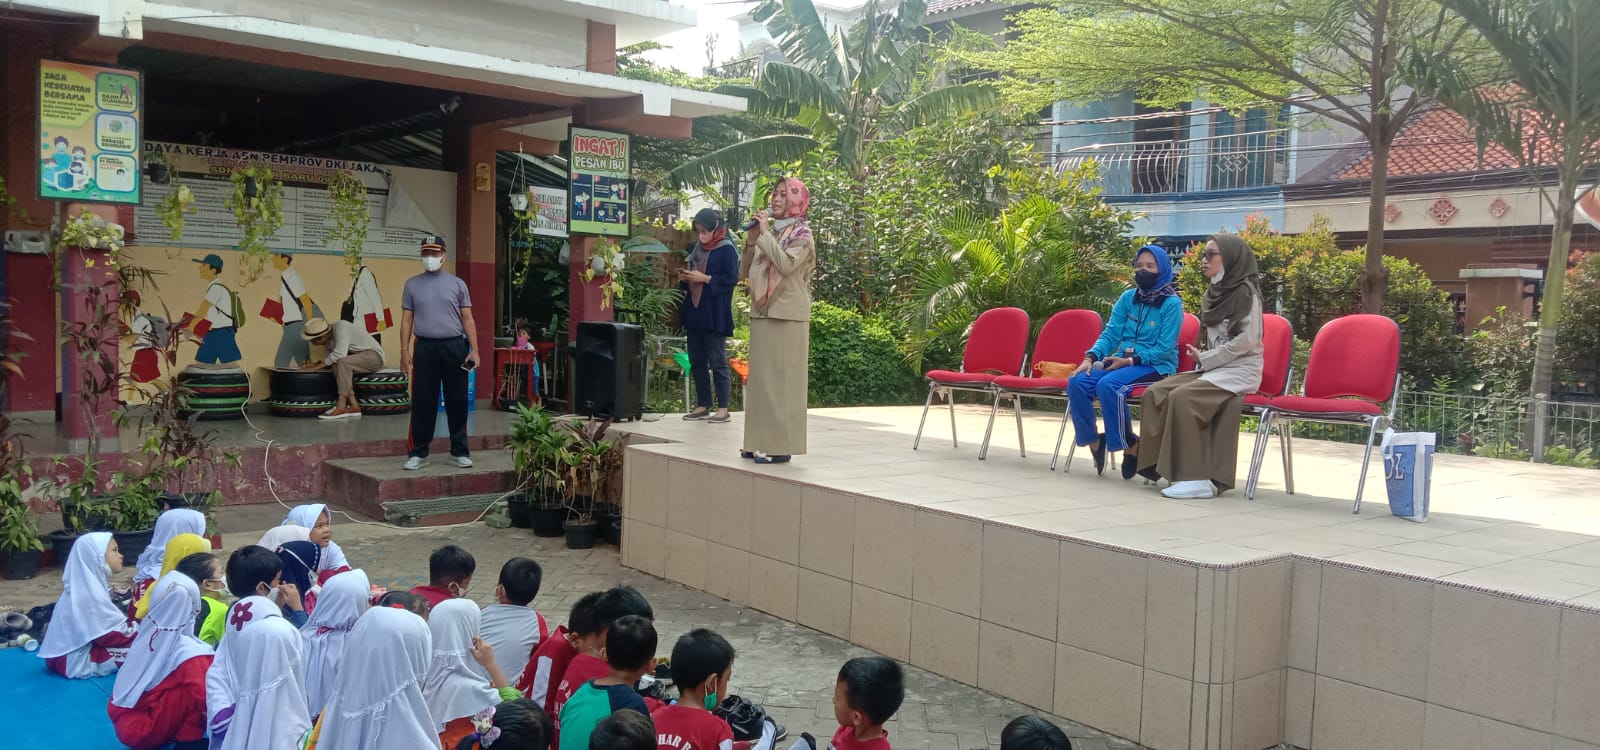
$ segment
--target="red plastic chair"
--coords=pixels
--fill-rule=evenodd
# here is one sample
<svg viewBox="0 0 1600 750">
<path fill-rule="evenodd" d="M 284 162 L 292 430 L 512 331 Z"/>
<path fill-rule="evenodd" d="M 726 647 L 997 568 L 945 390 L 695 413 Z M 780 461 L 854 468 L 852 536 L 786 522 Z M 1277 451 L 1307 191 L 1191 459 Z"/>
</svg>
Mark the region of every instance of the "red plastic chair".
<svg viewBox="0 0 1600 750">
<path fill-rule="evenodd" d="M 1286 457 L 1285 478 L 1287 491 L 1293 495 L 1291 423 L 1298 421 L 1367 425 L 1369 430 L 1353 512 L 1359 514 L 1372 449 L 1378 433 L 1393 422 L 1399 388 L 1400 330 L 1394 321 L 1381 315 L 1357 314 L 1335 319 L 1324 325 L 1313 341 L 1302 395 L 1267 398 L 1263 408 L 1263 434 L 1269 434 L 1272 427 L 1278 427 Z M 1260 466 L 1254 466 L 1248 483 L 1252 491 L 1259 478 Z"/>
<path fill-rule="evenodd" d="M 1098 313 L 1083 308 L 1057 312 L 1045 324 L 1035 342 L 1031 359 L 1032 363 L 1049 362 L 1079 364 L 1101 333 L 1102 322 Z M 1021 417 L 1021 398 L 1026 397 L 1066 400 L 1067 379 L 1047 378 L 1030 369 L 1027 373 L 1015 376 L 1003 376 L 993 380 L 994 403 L 979 456 L 980 460 L 986 458 L 998 405 L 1003 398 L 1011 399 L 1015 410 L 1020 451 L 1022 456 L 1027 457 Z"/>
<path fill-rule="evenodd" d="M 1026 345 L 1031 326 L 1028 314 L 1020 308 L 993 308 L 980 314 L 970 330 L 960 371 L 933 370 L 926 373 L 929 389 L 924 411 L 914 441 L 913 450 L 917 449 L 929 409 L 935 394 L 943 394 L 949 404 L 952 429 L 952 446 L 957 446 L 953 391 L 966 391 L 992 393 L 992 382 L 1001 375 L 1019 375 L 1026 363 Z"/>
<path fill-rule="evenodd" d="M 1185 312 L 1177 344 L 1178 366 L 1177 372 L 1186 372 L 1194 370 L 1197 365 L 1187 352 L 1188 347 L 1198 342 L 1201 325 L 1198 317 L 1191 313 Z M 1130 407 L 1138 404 L 1143 394 L 1148 389 L 1148 384 L 1136 386 L 1129 391 L 1129 395 L 1125 399 L 1125 404 Z M 1070 411 L 1064 410 L 1056 448 L 1056 456 L 1059 456 L 1059 449 L 1064 437 L 1065 430 L 1070 420 Z M 1075 443 L 1070 445 L 1066 464 L 1062 471 L 1069 472 L 1076 445 Z M 1053 457 L 1051 469 L 1055 469 L 1057 458 Z M 1101 411 L 1104 419 L 1104 408 L 1102 404 Z"/>
<path fill-rule="evenodd" d="M 1292 378 L 1292 369 L 1294 344 L 1292 324 L 1280 314 L 1266 313 L 1263 317 L 1263 375 L 1261 384 L 1256 392 L 1245 397 L 1244 414 L 1263 416 L 1269 399 L 1284 395 Z M 1267 420 L 1260 419 L 1252 453 L 1250 473 L 1247 479 L 1246 498 L 1252 500 L 1255 488 L 1253 480 L 1257 476 L 1266 451 L 1267 435 L 1264 429 Z M 1289 466 L 1288 448 L 1280 430 L 1280 443 L 1286 474 Z"/>
</svg>

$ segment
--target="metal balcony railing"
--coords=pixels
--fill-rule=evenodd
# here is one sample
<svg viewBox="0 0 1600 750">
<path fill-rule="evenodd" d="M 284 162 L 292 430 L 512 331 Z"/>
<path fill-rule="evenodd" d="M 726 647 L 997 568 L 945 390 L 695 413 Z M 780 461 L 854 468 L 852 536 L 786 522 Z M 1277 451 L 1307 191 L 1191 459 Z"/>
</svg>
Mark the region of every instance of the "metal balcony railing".
<svg viewBox="0 0 1600 750">
<path fill-rule="evenodd" d="M 1203 138 L 1097 144 L 1068 149 L 1057 153 L 1056 162 L 1059 169 L 1076 168 L 1092 158 L 1098 164 L 1106 196 L 1195 192 L 1284 185 L 1288 174 L 1288 128 L 1218 135 Z"/>
</svg>

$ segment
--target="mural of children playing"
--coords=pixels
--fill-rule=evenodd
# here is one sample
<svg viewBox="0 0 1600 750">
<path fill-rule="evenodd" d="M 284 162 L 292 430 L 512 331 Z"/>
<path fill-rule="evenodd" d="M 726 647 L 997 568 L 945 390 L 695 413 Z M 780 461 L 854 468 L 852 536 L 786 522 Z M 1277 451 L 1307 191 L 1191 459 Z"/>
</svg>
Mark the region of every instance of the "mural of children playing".
<svg viewBox="0 0 1600 750">
<path fill-rule="evenodd" d="M 199 264 L 198 273 L 207 286 L 204 299 L 199 309 L 185 320 L 184 325 L 203 338 L 195 357 L 197 364 L 204 366 L 227 367 L 237 366 L 242 358 L 236 339 L 237 324 L 232 292 L 217 279 L 223 268 L 223 259 L 214 253 L 194 261 Z"/>
<path fill-rule="evenodd" d="M 159 351 L 167 342 L 167 321 L 138 309 L 128 325 L 128 336 L 133 357 L 128 376 L 136 383 L 145 383 L 157 380 L 161 375 Z M 137 309 L 142 304 L 141 294 L 134 290 L 129 290 L 124 294 Z"/>
<path fill-rule="evenodd" d="M 322 317 L 321 311 L 315 304 L 298 272 L 292 267 L 293 259 L 292 251 L 284 250 L 273 253 L 272 260 L 274 267 L 281 272 L 277 299 L 268 299 L 262 310 L 261 316 L 277 320 L 282 326 L 282 336 L 275 356 L 274 367 L 282 369 L 306 363 L 310 357 L 309 342 L 301 335 L 308 317 Z"/>
<path fill-rule="evenodd" d="M 381 344 L 381 333 L 393 325 L 392 312 L 383 305 L 382 295 L 373 273 L 367 266 L 362 265 L 357 270 L 349 295 L 343 305 L 340 316 L 342 320 L 359 324 Z M 319 312 L 313 317 L 321 317 Z"/>
</svg>

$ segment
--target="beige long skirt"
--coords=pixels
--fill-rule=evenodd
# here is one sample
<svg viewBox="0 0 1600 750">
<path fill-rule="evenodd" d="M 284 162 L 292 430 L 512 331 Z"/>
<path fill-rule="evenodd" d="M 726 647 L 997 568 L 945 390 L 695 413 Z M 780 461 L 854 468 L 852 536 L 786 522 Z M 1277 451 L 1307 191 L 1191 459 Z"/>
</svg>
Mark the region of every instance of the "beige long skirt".
<svg viewBox="0 0 1600 750">
<path fill-rule="evenodd" d="M 1142 398 L 1140 439 L 1138 456 L 1140 473 L 1150 477 L 1150 470 L 1172 482 L 1209 479 L 1223 489 L 1235 487 L 1239 429 L 1244 397 L 1200 379 L 1201 373 L 1189 372 L 1168 377 L 1151 385 Z"/>
<path fill-rule="evenodd" d="M 750 322 L 749 377 L 746 385 L 743 448 L 747 451 L 760 451 L 770 455 L 799 455 L 807 452 L 806 418 L 808 401 L 809 322 L 754 317 Z"/>
</svg>

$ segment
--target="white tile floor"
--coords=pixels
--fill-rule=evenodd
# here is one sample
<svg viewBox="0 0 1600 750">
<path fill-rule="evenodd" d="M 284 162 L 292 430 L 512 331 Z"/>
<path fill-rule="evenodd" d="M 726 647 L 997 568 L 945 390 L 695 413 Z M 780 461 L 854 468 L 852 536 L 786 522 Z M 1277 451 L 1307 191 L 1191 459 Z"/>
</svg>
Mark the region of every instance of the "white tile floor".
<svg viewBox="0 0 1600 750">
<path fill-rule="evenodd" d="M 957 406 L 960 447 L 950 446 L 948 414 L 938 407 L 929 415 L 920 450 L 911 449 L 921 407 L 816 409 L 809 414 L 810 453 L 787 465 L 757 466 L 739 459 L 742 414 L 730 424 L 687 423 L 670 414 L 656 422 L 618 424 L 615 428 L 674 441 L 642 449 L 708 463 L 773 474 L 798 483 L 827 487 L 1056 535 L 1145 550 L 1204 563 L 1225 564 L 1293 553 L 1589 606 L 1600 604 L 1600 471 L 1450 455 L 1436 456 L 1430 522 L 1417 524 L 1389 515 L 1377 451 L 1369 470 L 1362 514 L 1351 514 L 1362 448 L 1304 439 L 1295 441 L 1296 495 L 1286 494 L 1276 444 L 1271 447 L 1255 501 L 1247 501 L 1239 489 L 1210 500 L 1172 501 L 1138 481 L 1123 481 L 1112 466 L 1105 477 L 1096 477 L 1087 451 L 1080 451 L 1069 472 L 1048 469 L 1060 417 L 1041 413 L 1024 415 L 1029 457 L 1019 457 L 1013 417 L 1002 411 L 986 461 L 976 459 L 988 415 L 988 407 Z M 1243 486 L 1253 434 L 1241 436 L 1239 486 Z"/>
</svg>

